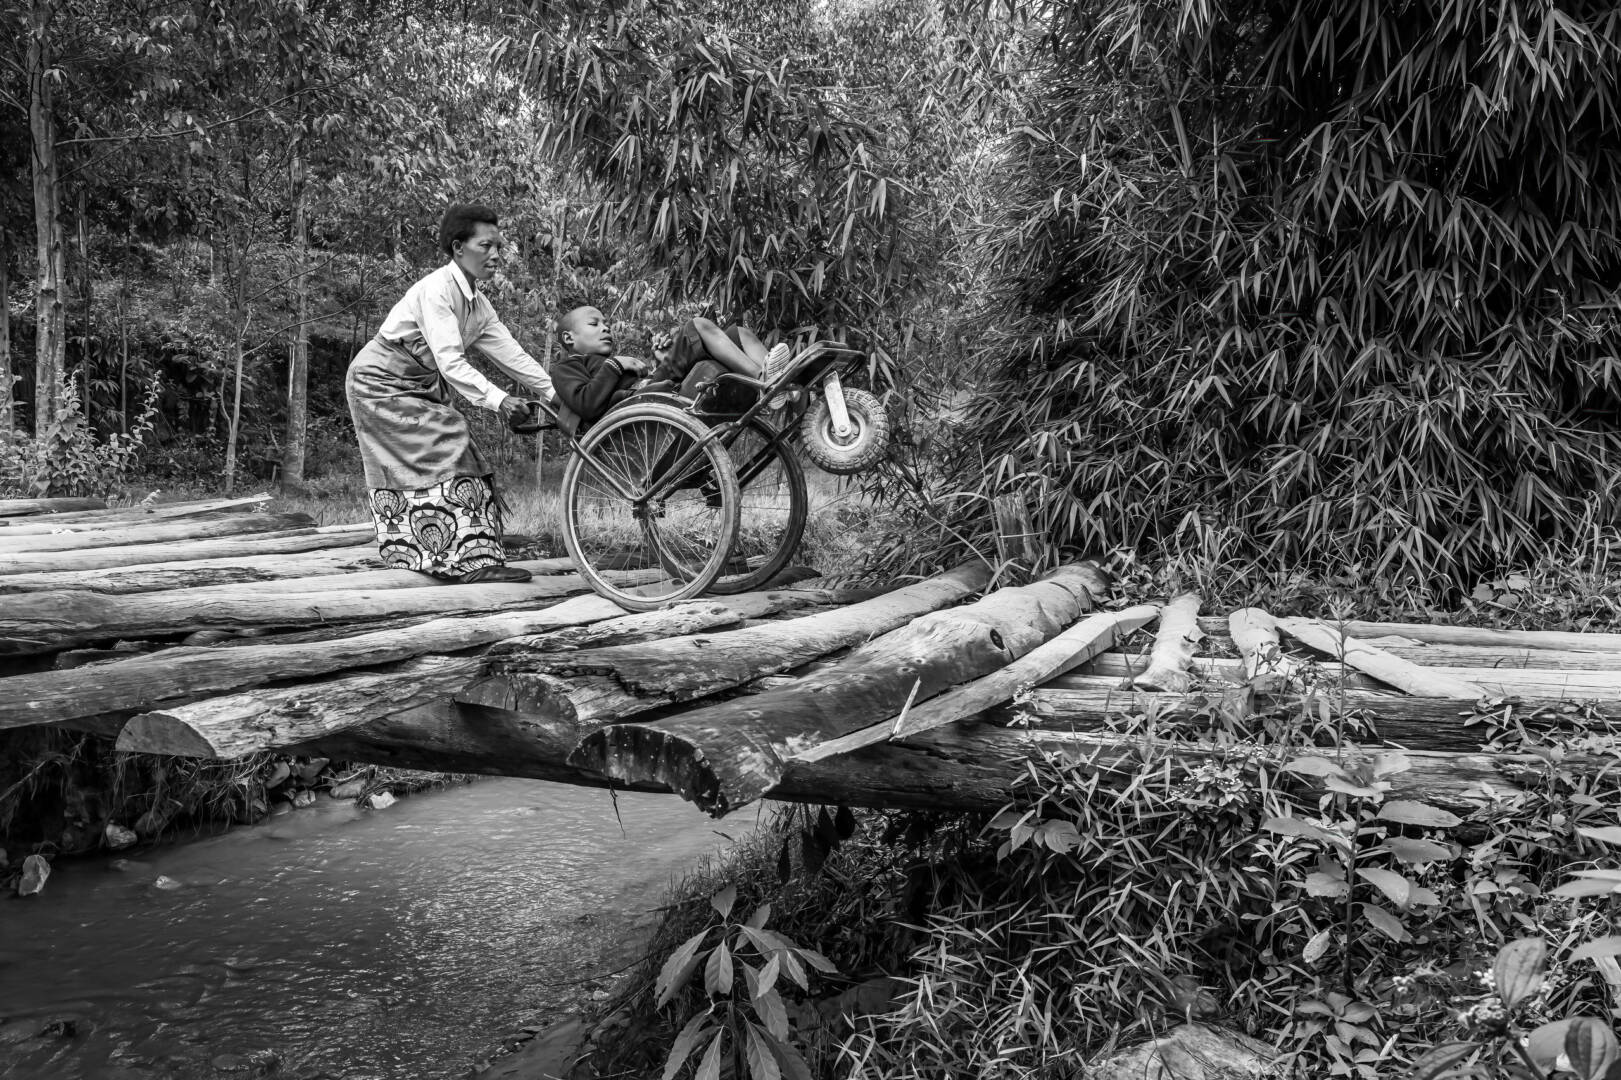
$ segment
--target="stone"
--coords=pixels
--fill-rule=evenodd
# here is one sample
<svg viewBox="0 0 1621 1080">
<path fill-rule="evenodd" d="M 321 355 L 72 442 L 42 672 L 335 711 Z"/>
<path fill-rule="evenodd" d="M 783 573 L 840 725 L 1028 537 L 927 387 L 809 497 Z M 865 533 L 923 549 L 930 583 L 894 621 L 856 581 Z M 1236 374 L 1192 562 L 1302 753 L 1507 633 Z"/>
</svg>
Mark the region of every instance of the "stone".
<svg viewBox="0 0 1621 1080">
<path fill-rule="evenodd" d="M 296 808 L 302 809 L 314 804 L 316 800 L 316 796 L 314 792 L 306 789 L 295 793 L 292 800 L 292 805 Z"/>
<path fill-rule="evenodd" d="M 24 860 L 22 874 L 17 887 L 19 896 L 28 896 L 37 894 L 42 891 L 51 871 L 50 863 L 41 855 L 30 855 Z"/>
<path fill-rule="evenodd" d="M 271 805 L 270 812 L 271 816 L 281 816 L 290 812 L 294 808 L 292 803 L 288 802 L 278 801 Z"/>
<path fill-rule="evenodd" d="M 183 883 L 176 879 L 163 875 L 159 875 L 153 883 L 156 888 L 166 891 L 173 891 L 178 890 L 184 887 Z"/>
<path fill-rule="evenodd" d="M 350 799 L 355 798 L 363 794 L 369 781 L 366 777 L 358 777 L 334 786 L 330 789 L 330 796 L 335 799 Z"/>
<path fill-rule="evenodd" d="M 105 843 L 110 849 L 119 850 L 134 845 L 138 839 L 136 832 L 109 821 L 104 828 Z"/>
<path fill-rule="evenodd" d="M 238 1072 L 245 1071 L 250 1068 L 251 1062 L 247 1057 L 237 1054 L 222 1054 L 213 1058 L 211 1063 L 215 1069 L 226 1072 Z"/>
<path fill-rule="evenodd" d="M 294 765 L 293 770 L 301 781 L 307 784 L 316 781 L 329 764 L 331 759 L 323 757 L 311 758 L 308 762 Z"/>
<path fill-rule="evenodd" d="M 375 792 L 366 800 L 368 805 L 375 810 L 383 810 L 395 804 L 396 800 L 391 792 L 385 790 Z"/>
<path fill-rule="evenodd" d="M 166 828 L 181 808 L 181 804 L 174 800 L 165 799 L 156 803 L 136 820 L 133 827 L 135 832 L 141 837 L 154 838 Z"/>
<path fill-rule="evenodd" d="M 1241 1033 L 1195 1023 L 1181 1024 L 1165 1035 L 1094 1063 L 1086 1072 L 1088 1080 L 1261 1080 L 1285 1075 L 1277 1062 L 1281 1055 L 1273 1046 Z"/>
</svg>

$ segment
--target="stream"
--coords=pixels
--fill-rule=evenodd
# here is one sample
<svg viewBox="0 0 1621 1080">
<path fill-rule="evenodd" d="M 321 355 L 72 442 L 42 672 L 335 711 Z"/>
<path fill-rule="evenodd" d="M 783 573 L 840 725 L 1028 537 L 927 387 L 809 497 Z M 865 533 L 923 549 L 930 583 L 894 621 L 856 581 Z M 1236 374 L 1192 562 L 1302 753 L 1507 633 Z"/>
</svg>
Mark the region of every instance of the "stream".
<svg viewBox="0 0 1621 1080">
<path fill-rule="evenodd" d="M 39 897 L 0 899 L 0 1079 L 17 1080 L 190 1080 L 265 1072 L 298 1080 L 419 1080 L 463 1076 L 509 1032 L 558 1017 L 638 956 L 670 883 L 756 823 L 750 814 L 719 824 L 671 796 L 619 794 L 616 807 L 606 791 L 515 779 L 494 779 L 405 798 L 381 812 L 323 798 L 315 806 L 209 838 L 117 857 L 60 861 Z"/>
</svg>

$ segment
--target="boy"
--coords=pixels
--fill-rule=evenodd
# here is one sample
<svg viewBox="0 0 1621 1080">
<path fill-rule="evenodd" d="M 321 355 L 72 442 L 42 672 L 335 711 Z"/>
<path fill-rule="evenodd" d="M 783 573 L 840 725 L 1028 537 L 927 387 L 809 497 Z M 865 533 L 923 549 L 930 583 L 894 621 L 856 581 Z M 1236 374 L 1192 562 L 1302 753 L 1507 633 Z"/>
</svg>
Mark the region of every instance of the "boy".
<svg viewBox="0 0 1621 1080">
<path fill-rule="evenodd" d="M 552 368 L 553 389 L 559 404 L 560 424 L 565 433 L 573 435 L 599 418 L 615 404 L 634 393 L 645 372 L 645 362 L 632 357 L 614 356 L 613 351 L 614 339 L 607 320 L 597 307 L 585 305 L 570 309 L 557 322 L 557 336 L 567 355 Z"/>
</svg>

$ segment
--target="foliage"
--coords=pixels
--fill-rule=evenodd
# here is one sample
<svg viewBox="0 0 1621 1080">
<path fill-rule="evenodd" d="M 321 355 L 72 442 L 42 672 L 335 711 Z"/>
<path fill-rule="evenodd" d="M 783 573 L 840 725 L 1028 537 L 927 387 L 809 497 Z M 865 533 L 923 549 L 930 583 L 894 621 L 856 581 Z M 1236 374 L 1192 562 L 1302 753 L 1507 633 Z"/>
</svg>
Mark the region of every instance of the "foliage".
<svg viewBox="0 0 1621 1080">
<path fill-rule="evenodd" d="M 142 410 L 127 433 L 112 433 L 99 440 L 85 419 L 75 384 L 71 379 L 63 384 L 57 413 L 38 449 L 38 457 L 33 476 L 33 494 L 37 496 L 103 496 L 112 492 L 130 477 L 139 454 L 153 432 L 161 387 L 160 381 L 154 378 L 148 386 Z"/>
<path fill-rule="evenodd" d="M 676 1037 L 664 1067 L 663 1080 L 670 1080 L 681 1072 L 689 1058 L 698 1057 L 693 1076 L 699 1080 L 718 1080 L 726 1060 L 730 1075 L 772 1080 L 784 1076 L 809 1080 L 809 1069 L 791 1042 L 788 1013 L 776 984 L 783 978 L 808 991 L 810 969 L 833 975 L 837 969 L 822 955 L 765 928 L 771 912 L 770 904 L 761 905 L 742 921 L 732 919 L 738 890 L 730 885 L 710 898 L 710 904 L 722 922 L 697 932 L 680 945 L 665 962 L 654 987 L 658 1009 L 678 998 L 701 967 L 708 1006 L 692 1015 Z M 760 962 L 757 967 L 745 958 L 752 953 Z M 706 945 L 717 928 L 713 944 Z M 735 980 L 739 969 L 744 981 Z"/>
<path fill-rule="evenodd" d="M 1614 299 L 1621 240 L 1611 224 L 1621 217 L 1621 19 L 1610 4 L 1542 2 L 1505 8 L 1478 0 L 1432 0 L 1396 6 L 1339 0 L 1290 5 L 1146 1 L 1025 7 L 1034 75 L 1005 145 L 1003 206 L 980 235 L 1001 279 L 987 306 L 982 381 L 939 484 L 953 520 L 972 530 L 989 495 L 1022 487 L 1037 501 L 1037 528 L 1077 548 L 1118 544 L 1254 557 L 1274 567 L 1327 550 L 1385 573 L 1457 578 L 1532 554 L 1550 537 L 1571 540 L 1615 515 L 1621 325 Z"/>
</svg>

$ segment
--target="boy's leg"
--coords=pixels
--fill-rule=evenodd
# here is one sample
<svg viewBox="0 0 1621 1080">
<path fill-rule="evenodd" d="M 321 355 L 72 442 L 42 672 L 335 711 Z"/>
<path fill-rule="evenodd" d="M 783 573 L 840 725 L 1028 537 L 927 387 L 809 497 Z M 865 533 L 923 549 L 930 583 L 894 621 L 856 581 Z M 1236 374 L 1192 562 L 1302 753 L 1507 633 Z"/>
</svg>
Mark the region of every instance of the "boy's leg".
<svg viewBox="0 0 1621 1080">
<path fill-rule="evenodd" d="M 756 378 L 760 375 L 765 353 L 756 336 L 745 328 L 734 327 L 730 330 L 723 330 L 711 320 L 698 318 L 692 320 L 690 325 L 707 355 L 730 371 Z M 758 357 L 751 355 L 746 342 L 751 341 L 759 350 Z"/>
</svg>

